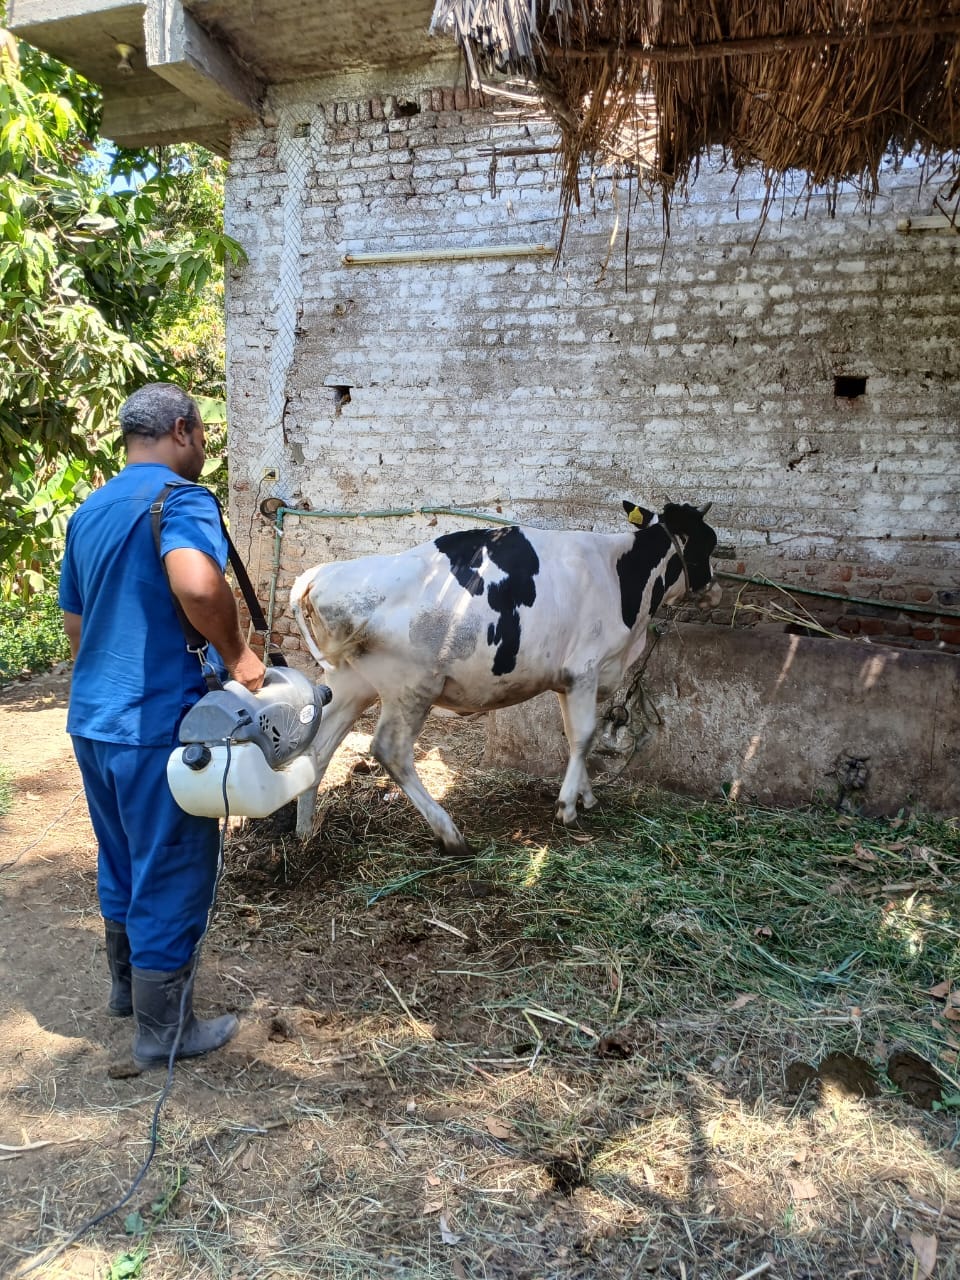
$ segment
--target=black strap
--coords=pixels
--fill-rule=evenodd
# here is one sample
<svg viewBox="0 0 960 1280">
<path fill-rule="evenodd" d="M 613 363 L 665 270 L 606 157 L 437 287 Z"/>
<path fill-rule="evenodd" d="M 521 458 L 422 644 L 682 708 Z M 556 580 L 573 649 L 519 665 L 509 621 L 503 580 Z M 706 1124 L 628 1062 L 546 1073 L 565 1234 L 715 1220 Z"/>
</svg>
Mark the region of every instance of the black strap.
<svg viewBox="0 0 960 1280">
<path fill-rule="evenodd" d="M 216 504 L 222 532 L 227 543 L 229 560 L 249 613 L 254 630 L 263 637 L 265 661 L 274 666 L 288 666 L 284 655 L 272 645 L 268 631 L 267 623 L 246 569 L 233 543 L 226 526 L 221 506 L 215 494 L 204 486 L 194 485 L 187 481 L 172 481 L 167 483 L 150 506 L 150 511 L 154 543 L 169 584 L 169 578 L 161 551 L 161 523 L 163 507 L 168 494 L 175 488 L 192 487 L 203 489 Z M 189 650 L 204 655 L 208 641 L 193 625 L 186 616 L 176 595 L 171 589 L 173 603 Z"/>
</svg>

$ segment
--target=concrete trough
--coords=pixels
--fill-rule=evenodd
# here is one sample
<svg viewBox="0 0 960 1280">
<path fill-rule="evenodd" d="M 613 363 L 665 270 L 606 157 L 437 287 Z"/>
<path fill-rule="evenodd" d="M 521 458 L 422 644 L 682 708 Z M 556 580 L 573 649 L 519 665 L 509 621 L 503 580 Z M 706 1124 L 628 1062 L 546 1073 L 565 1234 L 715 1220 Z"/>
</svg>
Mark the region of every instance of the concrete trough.
<svg viewBox="0 0 960 1280">
<path fill-rule="evenodd" d="M 732 797 L 769 806 L 793 807 L 816 803 L 840 804 L 868 815 L 889 815 L 911 808 L 942 815 L 960 814 L 960 658 L 954 655 L 784 634 L 770 630 L 731 630 L 691 624 L 673 627 L 660 637 L 646 667 L 643 687 L 662 720 L 631 759 L 624 776 L 700 797 Z M 551 693 L 488 717 L 486 762 L 548 776 L 562 774 L 568 754 L 556 698 Z M 602 754 L 591 759 L 591 774 L 618 767 L 617 755 Z M 639 727 L 635 712 L 629 731 Z"/>
</svg>

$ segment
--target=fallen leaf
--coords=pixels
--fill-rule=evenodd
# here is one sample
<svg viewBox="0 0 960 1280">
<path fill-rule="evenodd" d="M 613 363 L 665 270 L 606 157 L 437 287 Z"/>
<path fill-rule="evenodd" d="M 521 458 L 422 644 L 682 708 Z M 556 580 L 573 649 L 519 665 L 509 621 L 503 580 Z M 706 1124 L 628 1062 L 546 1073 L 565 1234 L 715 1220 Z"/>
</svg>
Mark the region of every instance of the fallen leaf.
<svg viewBox="0 0 960 1280">
<path fill-rule="evenodd" d="M 422 1212 L 424 1216 L 440 1212 L 444 1206 L 443 1199 L 427 1201 L 425 1201 Z"/>
<path fill-rule="evenodd" d="M 960 1022 L 960 1008 L 953 1006 L 944 1009 L 943 1017 L 949 1021 L 956 1021 Z"/>
<path fill-rule="evenodd" d="M 439 1219 L 439 1226 L 442 1242 L 447 1245 L 454 1245 L 459 1244 L 462 1238 L 460 1235 L 453 1233 L 450 1229 L 448 1220 L 445 1214 L 441 1213 Z"/>
<path fill-rule="evenodd" d="M 494 1117 L 486 1117 L 485 1122 L 485 1126 L 490 1134 L 495 1138 L 502 1140 L 506 1140 L 514 1137 L 514 1131 L 510 1125 L 499 1120 Z"/>
<path fill-rule="evenodd" d="M 940 999 L 945 999 L 950 995 L 952 984 L 951 980 L 947 979 L 930 988 L 922 990 L 922 993 L 930 995 Z"/>
<path fill-rule="evenodd" d="M 467 1280 L 467 1274 L 461 1261 L 459 1258 L 453 1258 L 452 1269 L 456 1280 Z"/>
<path fill-rule="evenodd" d="M 754 929 L 754 937 L 760 937 L 770 938 L 774 935 L 772 930 L 769 926 L 763 925 L 765 926 L 759 926 Z"/>
<path fill-rule="evenodd" d="M 854 845 L 854 853 L 859 859 L 867 861 L 878 861 L 877 855 L 859 843 L 859 842 Z"/>
<path fill-rule="evenodd" d="M 919 1280 L 924 1280 L 931 1275 L 936 1264 L 938 1241 L 935 1235 L 913 1232 L 910 1236 L 910 1243 L 916 1256 L 917 1268 L 916 1274 Z"/>
<path fill-rule="evenodd" d="M 790 1189 L 792 1199 L 796 1201 L 816 1199 L 819 1193 L 817 1188 L 811 1179 L 805 1178 L 800 1178 L 796 1179 L 787 1179 L 788 1185 Z"/>
<path fill-rule="evenodd" d="M 748 1004 L 758 998 L 758 993 L 743 993 L 737 997 L 733 1003 L 729 1007 L 730 1010 L 738 1010 L 743 1008 Z"/>
<path fill-rule="evenodd" d="M 425 1181 L 425 1185 L 431 1187 L 438 1187 L 442 1185 L 442 1179 L 436 1175 L 431 1174 L 426 1176 Z"/>
</svg>

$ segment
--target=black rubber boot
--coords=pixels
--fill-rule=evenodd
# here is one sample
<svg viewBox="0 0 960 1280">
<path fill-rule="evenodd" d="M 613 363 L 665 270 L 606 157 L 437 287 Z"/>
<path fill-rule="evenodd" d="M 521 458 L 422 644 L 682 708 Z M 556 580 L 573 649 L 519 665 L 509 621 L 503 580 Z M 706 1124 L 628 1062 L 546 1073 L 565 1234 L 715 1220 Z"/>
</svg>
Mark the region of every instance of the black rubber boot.
<svg viewBox="0 0 960 1280">
<path fill-rule="evenodd" d="M 114 921 L 104 919 L 107 960 L 112 983 L 107 1008 L 107 1012 L 112 1016 L 123 1017 L 130 1016 L 133 1011 L 131 984 L 130 946 L 125 927 Z"/>
<path fill-rule="evenodd" d="M 189 963 L 175 972 L 153 971 L 132 968 L 132 986 L 135 1027 L 133 1054 L 137 1066 L 143 1069 L 153 1065 L 166 1065 L 176 1037 L 182 1006 L 183 1030 L 176 1053 L 177 1058 L 198 1056 L 220 1048 L 236 1034 L 240 1023 L 232 1013 L 212 1019 L 198 1019 L 193 1012 L 193 964 Z"/>
</svg>

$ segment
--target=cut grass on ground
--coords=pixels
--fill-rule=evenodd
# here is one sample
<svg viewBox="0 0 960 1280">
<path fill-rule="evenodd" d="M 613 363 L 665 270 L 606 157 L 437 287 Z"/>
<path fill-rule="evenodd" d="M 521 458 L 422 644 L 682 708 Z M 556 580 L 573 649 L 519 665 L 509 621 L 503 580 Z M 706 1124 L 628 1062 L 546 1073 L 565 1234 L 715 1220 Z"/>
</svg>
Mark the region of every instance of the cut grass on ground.
<svg viewBox="0 0 960 1280">
<path fill-rule="evenodd" d="M 239 827 L 227 842 L 227 870 L 200 984 L 202 994 L 240 1009 L 241 1035 L 220 1054 L 183 1065 L 161 1124 L 161 1152 L 136 1204 L 144 1225 L 142 1250 L 109 1221 L 84 1240 L 88 1268 L 137 1253 L 145 1280 L 201 1276 L 282 1280 L 597 1280 L 605 1276 L 708 1280 L 960 1277 L 958 1038 L 960 828 L 956 820 L 867 820 L 827 811 L 778 812 L 725 803 L 698 803 L 615 784 L 577 830 L 552 823 L 552 785 L 424 752 L 419 765 L 428 785 L 481 847 L 476 859 L 454 865 L 431 852 L 422 823 L 385 775 L 351 757 L 324 796 L 320 831 L 303 846 L 278 818 Z M 144 1079 L 109 1078 L 92 1051 L 26 1059 L 11 1090 L 86 1135 L 61 1155 L 56 1182 L 71 1189 L 69 1202 L 27 1179 L 16 1193 L 13 1258 L 26 1258 L 127 1186 L 139 1162 L 155 1094 Z M 910 1092 L 925 1066 L 941 1098 L 933 1110 Z M 149 1207 L 183 1182 L 163 1221 Z M 892 1071 L 896 1055 L 916 1055 L 911 1077 Z M 34 1124 L 26 1100 L 11 1132 Z"/>
</svg>

